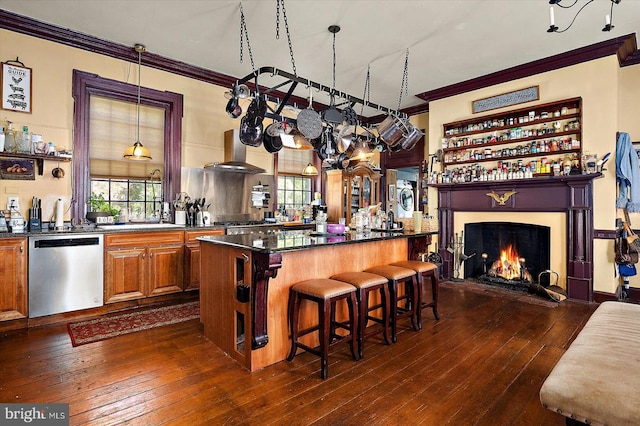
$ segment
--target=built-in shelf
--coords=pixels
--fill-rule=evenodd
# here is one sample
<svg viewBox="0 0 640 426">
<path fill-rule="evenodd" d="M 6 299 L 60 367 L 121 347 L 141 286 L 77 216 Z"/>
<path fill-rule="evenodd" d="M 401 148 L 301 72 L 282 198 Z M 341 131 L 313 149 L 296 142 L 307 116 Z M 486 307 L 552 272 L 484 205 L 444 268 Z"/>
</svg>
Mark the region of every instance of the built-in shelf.
<svg viewBox="0 0 640 426">
<path fill-rule="evenodd" d="M 70 162 L 72 159 L 69 157 L 61 157 L 52 155 L 40 154 L 13 153 L 10 152 L 0 152 L 0 158 L 13 158 L 31 160 L 29 159 L 35 160 L 37 167 L 39 176 L 43 176 L 44 168 L 43 166 L 44 160 L 50 161 L 65 162 Z"/>
</svg>

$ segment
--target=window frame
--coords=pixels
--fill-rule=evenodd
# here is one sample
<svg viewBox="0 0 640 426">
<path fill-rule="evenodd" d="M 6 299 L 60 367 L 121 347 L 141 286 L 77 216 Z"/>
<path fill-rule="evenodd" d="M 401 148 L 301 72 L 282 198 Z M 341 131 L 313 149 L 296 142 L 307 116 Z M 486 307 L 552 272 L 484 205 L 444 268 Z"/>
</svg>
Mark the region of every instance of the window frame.
<svg viewBox="0 0 640 426">
<path fill-rule="evenodd" d="M 277 192 L 283 191 L 285 192 L 298 192 L 302 193 L 309 192 L 309 204 L 313 201 L 314 195 L 314 180 L 312 177 L 293 174 L 283 173 L 279 173 L 276 178 L 276 184 Z M 304 190 L 288 190 L 285 188 L 281 188 L 279 180 L 281 177 L 287 179 L 285 178 L 302 179 L 307 179 L 309 182 L 309 191 Z M 276 208 L 280 209 L 280 205 L 284 204 L 286 208 L 301 208 L 305 205 L 304 201 L 298 206 L 291 206 L 287 207 L 286 203 L 282 200 L 280 200 L 280 197 L 276 195 L 278 204 L 277 204 Z"/>
<path fill-rule="evenodd" d="M 74 114 L 73 161 L 73 180 L 71 218 L 84 218 L 86 213 L 85 208 L 90 197 L 91 185 L 89 170 L 90 158 L 89 153 L 90 129 L 90 96 L 95 95 L 123 101 L 137 103 L 138 85 L 126 83 L 101 77 L 98 75 L 73 69 L 72 93 L 75 103 Z M 162 194 L 165 200 L 170 200 L 176 194 L 180 192 L 181 174 L 181 151 L 183 104 L 183 95 L 176 93 L 140 87 L 140 100 L 142 104 L 164 109 L 165 113 L 164 146 L 164 165 L 165 175 L 163 181 Z"/>
</svg>

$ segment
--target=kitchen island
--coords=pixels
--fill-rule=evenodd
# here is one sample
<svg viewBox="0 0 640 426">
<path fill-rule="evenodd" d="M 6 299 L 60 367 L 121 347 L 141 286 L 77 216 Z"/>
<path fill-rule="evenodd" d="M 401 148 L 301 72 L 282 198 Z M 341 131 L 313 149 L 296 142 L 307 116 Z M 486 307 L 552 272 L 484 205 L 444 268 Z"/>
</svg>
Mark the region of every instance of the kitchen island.
<svg viewBox="0 0 640 426">
<path fill-rule="evenodd" d="M 349 232 L 338 235 L 319 234 L 308 231 L 282 231 L 275 234 L 259 234 L 198 237 L 201 244 L 201 282 L 200 289 L 201 315 L 205 336 L 249 370 L 254 371 L 286 359 L 290 346 L 287 313 L 289 290 L 292 285 L 303 280 L 314 278 L 326 278 L 342 272 L 359 271 L 375 266 L 418 257 L 418 253 L 427 251 L 433 232 L 375 232 L 361 233 Z M 302 318 L 313 318 L 316 313 L 309 307 L 303 306 Z"/>
</svg>

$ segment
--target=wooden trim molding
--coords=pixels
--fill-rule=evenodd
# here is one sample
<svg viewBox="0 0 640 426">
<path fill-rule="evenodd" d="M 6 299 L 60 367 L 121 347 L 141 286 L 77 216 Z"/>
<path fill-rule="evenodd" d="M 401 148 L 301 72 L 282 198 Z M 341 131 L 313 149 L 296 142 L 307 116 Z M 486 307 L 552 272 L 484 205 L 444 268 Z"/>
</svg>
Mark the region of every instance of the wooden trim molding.
<svg viewBox="0 0 640 426">
<path fill-rule="evenodd" d="M 73 177 L 73 198 L 75 202 L 72 206 L 71 216 L 77 218 L 83 218 L 85 214 L 84 209 L 90 195 L 89 158 L 90 123 L 89 116 L 91 95 L 97 95 L 133 103 L 137 102 L 137 94 L 138 86 L 114 80 L 103 78 L 94 74 L 73 70 L 72 95 L 75 101 L 74 114 L 74 127 L 73 144 L 74 148 Z M 180 192 L 181 166 L 181 152 L 183 105 L 183 95 L 175 93 L 159 91 L 147 88 L 140 88 L 141 104 L 148 105 L 164 109 L 165 113 L 165 177 L 163 181 L 163 193 L 166 200 Z"/>
<path fill-rule="evenodd" d="M 448 97 L 526 77 L 574 65 L 615 54 L 617 55 L 620 66 L 627 66 L 626 60 L 640 60 L 635 39 L 635 34 L 630 34 L 619 37 L 534 61 L 482 76 L 415 95 L 426 102 Z"/>
</svg>

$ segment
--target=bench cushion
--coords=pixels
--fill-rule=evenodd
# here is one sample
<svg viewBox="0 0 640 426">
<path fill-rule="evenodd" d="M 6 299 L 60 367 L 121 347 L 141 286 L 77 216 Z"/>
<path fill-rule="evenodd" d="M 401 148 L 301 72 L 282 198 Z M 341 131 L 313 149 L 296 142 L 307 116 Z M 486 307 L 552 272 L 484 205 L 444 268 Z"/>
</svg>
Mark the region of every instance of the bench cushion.
<svg viewBox="0 0 640 426">
<path fill-rule="evenodd" d="M 603 302 L 592 315 L 576 338 L 554 368 L 540 390 L 540 399 L 544 407 L 566 416 L 588 424 L 607 424 L 626 425 L 637 424 L 640 420 L 640 305 L 617 302 Z"/>
</svg>

